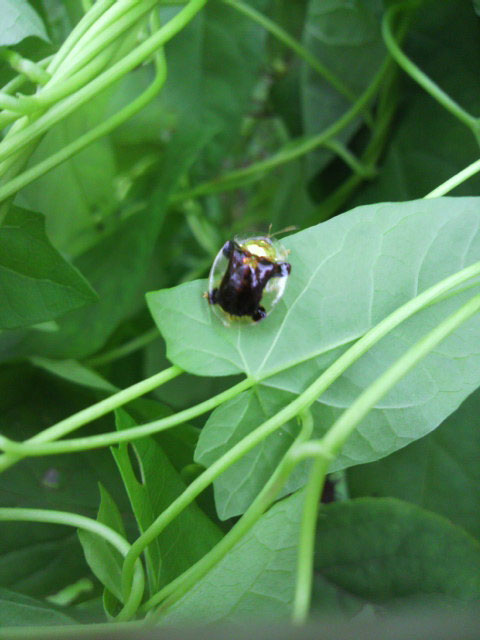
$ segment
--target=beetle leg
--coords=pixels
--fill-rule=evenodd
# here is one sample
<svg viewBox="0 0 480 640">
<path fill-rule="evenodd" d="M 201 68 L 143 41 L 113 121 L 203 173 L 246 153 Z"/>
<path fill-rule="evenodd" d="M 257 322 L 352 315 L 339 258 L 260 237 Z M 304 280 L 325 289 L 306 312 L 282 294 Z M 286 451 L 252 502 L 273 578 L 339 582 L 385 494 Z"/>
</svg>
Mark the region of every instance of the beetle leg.
<svg viewBox="0 0 480 640">
<path fill-rule="evenodd" d="M 266 312 L 264 308 L 265 307 L 259 306 L 252 314 L 252 319 L 256 322 L 258 322 L 267 316 Z"/>
<path fill-rule="evenodd" d="M 286 262 L 280 262 L 275 264 L 274 276 L 281 277 L 286 277 L 290 274 L 291 270 L 291 266 L 290 263 Z"/>
<path fill-rule="evenodd" d="M 231 241 L 227 241 L 222 248 L 223 255 L 227 258 L 230 258 L 234 249 L 234 243 Z"/>
</svg>

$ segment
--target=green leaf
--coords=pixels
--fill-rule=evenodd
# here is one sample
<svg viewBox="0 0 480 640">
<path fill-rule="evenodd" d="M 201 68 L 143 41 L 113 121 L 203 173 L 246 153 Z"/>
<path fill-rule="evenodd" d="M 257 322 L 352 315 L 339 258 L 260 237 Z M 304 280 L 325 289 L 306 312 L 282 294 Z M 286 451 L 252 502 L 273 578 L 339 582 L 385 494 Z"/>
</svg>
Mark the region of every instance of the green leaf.
<svg viewBox="0 0 480 640">
<path fill-rule="evenodd" d="M 176 427 L 156 434 L 155 440 L 159 445 L 171 464 L 185 483 L 193 481 L 192 472 L 199 472 L 193 464 L 194 452 L 201 429 L 185 423 Z M 140 398 L 129 404 L 128 409 L 138 424 L 150 422 L 173 413 L 169 406 L 149 399 Z M 213 496 L 213 491 L 210 487 L 197 497 L 196 502 L 205 513 L 216 523 L 217 519 Z M 189 382 L 192 387 L 192 376 Z M 169 401 L 168 394 L 165 401 Z M 180 378 L 176 378 L 173 383 Z M 171 386 L 170 382 L 167 387 Z"/>
<path fill-rule="evenodd" d="M 57 318 L 72 310 L 95 301 L 96 297 L 94 292 L 86 281 L 76 269 L 65 261 L 49 242 L 45 234 L 43 218 L 40 214 L 14 207 L 8 214 L 0 231 L 0 288 L 2 292 L 2 302 L 0 306 L 0 328 L 8 329 L 23 327 Z"/>
<path fill-rule="evenodd" d="M 475 212 L 479 202 L 474 198 L 443 198 L 392 204 L 383 203 L 362 207 L 284 239 L 283 243 L 291 252 L 289 258 L 292 269 L 285 295 L 270 317 L 258 324 L 225 327 L 212 312 L 203 296 L 207 286 L 205 281 L 188 282 L 180 286 L 147 294 L 147 300 L 154 319 L 167 343 L 167 356 L 172 362 L 197 375 L 225 375 L 243 373 L 262 380 L 316 358 L 321 365 L 332 358 L 332 351 L 353 341 L 401 304 L 447 275 L 478 259 L 480 252 L 480 239 Z M 430 310 L 413 320 L 417 329 L 429 326 Z M 434 307 L 434 316 L 438 318 L 451 308 L 448 302 Z M 297 381 L 300 371 L 312 371 L 311 365 L 289 376 Z M 277 375 L 269 384 L 279 386 L 281 378 Z M 452 238 L 448 251 L 445 245 L 447 236 Z"/>
<path fill-rule="evenodd" d="M 208 467 L 260 424 L 276 413 L 293 398 L 288 393 L 259 386 L 252 391 L 248 391 L 227 402 L 214 411 L 201 432 L 195 455 L 196 462 Z M 244 513 L 258 492 L 265 484 L 292 443 L 299 431 L 299 425 L 294 421 L 290 421 L 245 455 L 217 478 L 214 483 L 216 508 L 219 518 L 223 520 Z M 306 465 L 302 464 L 296 468 L 280 495 L 286 495 L 304 484 L 306 479 Z"/>
<path fill-rule="evenodd" d="M 423 290 L 480 257 L 480 237 L 478 233 L 477 198 L 444 199 L 362 207 L 286 239 L 284 243 L 291 251 L 292 274 L 283 301 L 265 321 L 258 325 L 224 327 L 201 296 L 207 285 L 202 281 L 190 283 L 168 290 L 148 294 L 147 299 L 154 318 L 167 343 L 167 354 L 171 361 L 195 374 L 216 375 L 244 372 L 261 381 L 261 393 L 264 398 L 270 388 L 291 394 L 290 401 L 316 378 L 353 341 L 391 312 Z M 432 431 L 480 384 L 477 347 L 480 336 L 480 321 L 475 317 L 452 335 L 396 386 L 362 422 L 333 467 L 337 469 L 381 458 Z M 422 311 L 404 323 L 361 358 L 315 403 L 314 410 L 317 437 L 326 430 L 355 397 L 411 345 L 473 294 L 465 292 Z M 203 442 L 216 442 L 215 454 L 208 453 L 209 462 L 227 450 L 245 432 L 238 428 L 238 407 L 234 399 L 215 411 L 200 438 L 197 459 L 203 460 Z M 216 481 L 217 490 L 239 493 L 238 483 L 228 481 L 229 474 L 243 477 L 247 483 L 256 478 L 248 463 L 239 461 L 224 478 Z M 248 460 L 260 459 L 271 446 L 272 437 L 268 443 L 254 450 Z M 265 420 L 266 414 L 259 410 L 249 416 L 249 424 L 258 426 Z M 276 462 L 264 469 L 272 472 Z"/>
<path fill-rule="evenodd" d="M 414 599 L 421 604 L 436 598 L 470 602 L 480 598 L 480 545 L 460 528 L 453 525 L 445 518 L 396 499 L 366 498 L 324 506 L 319 516 L 316 539 L 315 566 L 317 577 L 314 593 L 315 608 L 321 609 L 325 586 L 330 591 L 333 584 L 340 592 L 379 604 L 396 604 Z"/>
<path fill-rule="evenodd" d="M 102 376 L 92 369 L 75 360 L 51 360 L 39 357 L 31 357 L 32 364 L 66 380 L 73 383 L 106 392 L 111 393 L 118 391 L 118 389 Z"/>
<path fill-rule="evenodd" d="M 208 378 L 184 374 L 169 382 L 168 386 L 161 386 L 152 393 L 161 402 L 176 410 L 183 409 L 203 401 L 235 384 L 239 379 L 230 377 L 222 378 Z M 144 351 L 144 366 L 141 373 L 145 377 L 149 377 L 169 366 L 169 362 L 165 355 L 165 344 L 161 336 L 149 344 Z M 177 430 L 163 432 L 162 437 L 170 433 L 176 433 Z"/>
<path fill-rule="evenodd" d="M 72 3 L 65 4 L 56 2 L 56 0 L 45 0 L 38 6 L 38 10 L 46 26 L 54 47 L 60 47 L 71 31 L 75 23 L 69 15 L 69 7 L 72 8 Z"/>
<path fill-rule="evenodd" d="M 94 142 L 78 153 L 21 190 L 16 198 L 16 203 L 39 211 L 45 215 L 48 235 L 56 247 L 67 254 L 74 256 L 82 252 L 103 237 L 100 229 L 106 226 L 111 229 L 111 214 L 119 205 L 115 189 L 116 161 L 112 144 L 108 136 Z M 29 166 L 35 166 L 87 132 L 105 118 L 108 95 L 102 94 L 91 102 L 57 124 L 45 135 L 30 159 Z M 62 197 L 58 197 L 60 184 Z"/>
<path fill-rule="evenodd" d="M 145 483 L 144 469 L 137 457 L 135 461 L 135 469 L 132 463 L 131 454 L 137 456 L 135 445 L 121 445 L 110 449 L 117 464 L 136 519 L 140 533 L 144 532 L 156 517 L 151 500 L 150 491 L 151 485 Z M 162 558 L 160 541 L 157 537 L 153 542 L 149 544 L 145 552 L 150 588 L 151 592 L 155 592 L 158 588 L 162 569 Z M 121 430 L 135 425 L 135 422 L 124 410 L 120 409 L 115 411 L 117 429 Z M 160 449 L 153 441 L 150 448 Z"/>
<path fill-rule="evenodd" d="M 0 46 L 10 46 L 18 43 L 30 36 L 36 36 L 48 41 L 48 36 L 42 21 L 35 11 L 26 0 L 0 0 L 0 14 L 1 18 L 0 29 Z"/>
<path fill-rule="evenodd" d="M 46 603 L 0 587 L 0 624 L 2 627 L 31 626 L 48 626 L 72 624 L 76 621 L 51 605 Z"/>
<path fill-rule="evenodd" d="M 411 502 L 442 515 L 464 528 L 480 540 L 480 470 L 478 462 L 480 458 L 480 391 L 472 395 L 432 433 L 403 449 L 377 462 L 350 468 L 348 474 L 348 483 L 351 496 L 390 496 Z"/>
<path fill-rule="evenodd" d="M 380 23 L 383 7 L 383 0 L 312 0 L 308 5 L 308 11 L 305 23 L 303 41 L 304 46 L 317 57 L 322 64 L 337 77 L 353 96 L 358 97 L 368 86 L 381 65 L 386 53 L 380 31 Z M 352 101 L 347 98 L 309 66 L 304 63 L 301 84 L 303 127 L 305 135 L 318 134 L 332 124 L 351 107 Z M 318 171 L 331 157 L 331 152 L 321 151 L 316 153 L 311 163 L 311 168 Z M 338 139 L 345 141 L 349 139 L 361 123 L 361 118 L 357 118 L 341 132 Z"/>
<path fill-rule="evenodd" d="M 87 561 L 93 572 L 100 581 L 118 600 L 122 601 L 121 579 L 123 562 L 121 554 L 107 542 L 99 536 L 79 529 L 78 534 Z M 104 487 L 99 485 L 101 500 L 97 520 L 113 529 L 125 537 L 125 531 L 121 515 L 115 503 Z"/>
<path fill-rule="evenodd" d="M 153 438 L 146 438 L 129 445 L 120 445 L 111 449 L 124 482 L 140 531 L 145 531 L 160 513 L 184 490 L 185 486 L 159 444 Z M 148 546 L 146 556 L 150 587 L 152 593 L 175 578 L 206 553 L 221 537 L 218 529 L 205 515 L 196 504 L 192 504 L 168 526 L 166 530 Z M 123 410 L 117 410 L 117 428 L 124 429 L 134 425 L 133 419 Z"/>
<path fill-rule="evenodd" d="M 289 618 L 294 594 L 297 549 L 303 496 L 298 493 L 274 505 L 256 524 L 246 536 L 207 574 L 194 585 L 189 592 L 169 609 L 161 623 L 172 626 L 188 623 L 200 624 L 217 622 L 232 623 L 243 623 L 247 621 L 278 622 Z"/>
</svg>

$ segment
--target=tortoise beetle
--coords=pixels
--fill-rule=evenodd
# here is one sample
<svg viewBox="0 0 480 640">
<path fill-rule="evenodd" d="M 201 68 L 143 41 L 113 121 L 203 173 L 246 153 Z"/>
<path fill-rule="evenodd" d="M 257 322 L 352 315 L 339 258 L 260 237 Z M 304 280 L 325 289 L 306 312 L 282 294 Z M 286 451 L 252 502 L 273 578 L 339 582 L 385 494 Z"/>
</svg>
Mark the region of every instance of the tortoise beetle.
<svg viewBox="0 0 480 640">
<path fill-rule="evenodd" d="M 215 258 L 209 277 L 209 289 L 206 295 L 215 312 L 227 327 L 234 321 L 241 321 L 245 323 L 256 323 L 266 317 L 283 295 L 286 285 L 287 278 L 291 271 L 291 266 L 285 259 L 289 252 L 270 236 L 254 236 L 243 239 L 237 238 L 226 242 Z"/>
</svg>

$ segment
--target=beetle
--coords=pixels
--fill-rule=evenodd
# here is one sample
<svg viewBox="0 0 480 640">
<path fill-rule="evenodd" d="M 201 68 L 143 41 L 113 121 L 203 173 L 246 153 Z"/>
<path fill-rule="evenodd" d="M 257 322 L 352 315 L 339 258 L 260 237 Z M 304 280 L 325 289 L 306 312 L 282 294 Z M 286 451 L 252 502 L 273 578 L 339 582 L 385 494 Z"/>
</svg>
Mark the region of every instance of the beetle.
<svg viewBox="0 0 480 640">
<path fill-rule="evenodd" d="M 210 287 L 206 296 L 210 304 L 219 306 L 227 316 L 227 323 L 222 317 L 225 324 L 229 324 L 228 317 L 248 318 L 255 323 L 265 318 L 269 311 L 265 307 L 263 298 L 266 294 L 271 309 L 280 298 L 285 288 L 285 282 L 272 284 L 272 279 L 285 279 L 291 272 L 291 265 L 287 261 L 277 259 L 288 254 L 283 248 L 273 242 L 270 236 L 250 237 L 242 241 L 237 239 L 227 241 L 217 256 L 211 270 L 210 279 Z"/>
</svg>

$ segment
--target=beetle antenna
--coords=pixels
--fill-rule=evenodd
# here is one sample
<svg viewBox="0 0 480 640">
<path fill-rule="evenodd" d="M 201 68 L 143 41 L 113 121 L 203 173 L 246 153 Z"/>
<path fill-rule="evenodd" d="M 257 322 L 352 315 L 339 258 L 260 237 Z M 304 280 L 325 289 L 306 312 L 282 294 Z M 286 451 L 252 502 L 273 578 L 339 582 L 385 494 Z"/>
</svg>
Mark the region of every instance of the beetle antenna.
<svg viewBox="0 0 480 640">
<path fill-rule="evenodd" d="M 269 227 L 268 234 L 267 232 L 267 237 L 274 237 L 286 232 L 298 230 L 298 226 L 294 225 L 291 225 L 273 233 L 271 233 L 272 224 L 270 224 Z"/>
</svg>

